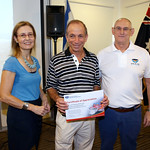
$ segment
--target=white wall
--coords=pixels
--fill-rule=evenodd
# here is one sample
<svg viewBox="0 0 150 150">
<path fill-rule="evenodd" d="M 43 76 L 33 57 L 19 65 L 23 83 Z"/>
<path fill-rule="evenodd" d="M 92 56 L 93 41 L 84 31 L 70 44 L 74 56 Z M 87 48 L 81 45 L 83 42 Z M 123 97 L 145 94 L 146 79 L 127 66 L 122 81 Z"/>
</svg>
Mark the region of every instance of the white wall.
<svg viewBox="0 0 150 150">
<path fill-rule="evenodd" d="M 86 25 L 88 29 L 89 37 L 85 47 L 96 54 L 98 51 L 112 43 L 112 39 L 111 28 L 116 20 L 120 17 L 126 17 L 130 19 L 133 24 L 133 27 L 135 27 L 135 33 L 132 38 L 134 43 L 138 31 L 142 21 L 145 16 L 147 10 L 150 2 L 150 0 L 95 0 L 69 0 L 70 6 L 75 19 L 79 19 L 83 21 Z M 13 0 L 13 25 L 20 21 L 25 20 L 31 22 L 34 26 L 36 30 L 37 34 L 37 45 L 36 56 L 42 65 L 41 56 L 41 33 L 40 10 L 40 1 L 34 0 Z M 47 73 L 48 64 L 50 56 L 50 49 L 52 52 L 53 46 L 53 40 L 46 38 L 45 43 L 46 70 Z M 53 5 L 65 5 L 65 0 L 44 0 L 45 7 L 50 4 Z M 57 45 L 58 51 L 62 51 L 62 38 L 59 38 Z M 8 55 L 9 47 L 6 46 L 6 53 L 1 54 L 1 57 Z M 3 108 L 3 114 L 7 113 L 6 112 L 6 108 Z M 2 10 L 0 8 L 0 14 L 3 14 Z M 5 119 L 2 115 L 3 122 L 5 122 Z M 44 8 L 44 13 L 46 17 L 45 9 Z M 1 69 L 3 64 L 0 64 Z M 3 23 L 8 24 L 3 21 Z M 45 36 L 46 37 L 46 33 Z"/>
</svg>

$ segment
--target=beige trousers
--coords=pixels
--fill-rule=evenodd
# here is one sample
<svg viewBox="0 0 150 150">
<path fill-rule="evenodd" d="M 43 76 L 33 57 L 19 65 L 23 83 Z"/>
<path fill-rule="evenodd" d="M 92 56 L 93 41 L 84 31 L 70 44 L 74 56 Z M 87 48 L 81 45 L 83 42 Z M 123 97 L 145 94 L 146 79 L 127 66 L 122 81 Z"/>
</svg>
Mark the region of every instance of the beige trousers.
<svg viewBox="0 0 150 150">
<path fill-rule="evenodd" d="M 82 121 L 67 122 L 65 117 L 61 115 L 62 114 L 58 111 L 57 110 L 56 124 L 55 141 L 55 150 L 72 150 L 72 145 L 74 141 L 74 149 L 77 150 L 91 150 L 93 145 L 95 134 L 95 119 L 90 119 Z"/>
</svg>

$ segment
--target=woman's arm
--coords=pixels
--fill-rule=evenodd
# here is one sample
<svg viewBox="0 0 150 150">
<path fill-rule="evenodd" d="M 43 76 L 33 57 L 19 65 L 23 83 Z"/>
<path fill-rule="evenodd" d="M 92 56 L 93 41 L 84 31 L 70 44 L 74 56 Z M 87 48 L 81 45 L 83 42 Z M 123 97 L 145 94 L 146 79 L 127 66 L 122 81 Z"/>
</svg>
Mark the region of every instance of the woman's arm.
<svg viewBox="0 0 150 150">
<path fill-rule="evenodd" d="M 11 93 L 13 86 L 15 78 L 15 74 L 16 75 L 14 72 L 8 71 L 4 70 L 6 71 L 2 71 L 2 74 L 0 88 L 0 101 L 1 101 L 7 104 L 16 108 L 21 109 L 23 108 L 24 102 L 16 97 L 12 95 L 11 94 Z M 47 108 L 46 111 L 44 106 L 37 106 L 29 103 L 27 110 L 29 110 L 35 113 L 36 114 L 43 116 L 47 113 Z"/>
<path fill-rule="evenodd" d="M 0 98 L 1 101 L 6 103 L 7 104 L 12 106 L 16 108 L 22 109 L 24 102 L 20 100 L 12 95 L 11 94 L 12 89 L 13 87 L 15 76 L 16 74 L 13 72 L 8 71 L 4 70 L 3 72 L 2 70 L 2 74 L 0 88 L 0 96 L 1 100 Z"/>
</svg>

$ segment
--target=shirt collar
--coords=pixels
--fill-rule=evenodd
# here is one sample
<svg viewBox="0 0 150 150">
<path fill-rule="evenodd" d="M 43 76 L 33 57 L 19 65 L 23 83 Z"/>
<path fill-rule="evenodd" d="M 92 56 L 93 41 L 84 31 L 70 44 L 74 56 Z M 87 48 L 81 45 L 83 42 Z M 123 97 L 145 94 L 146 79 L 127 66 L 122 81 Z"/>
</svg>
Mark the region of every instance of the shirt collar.
<svg viewBox="0 0 150 150">
<path fill-rule="evenodd" d="M 72 56 L 71 52 L 70 54 L 69 46 L 65 51 L 65 56 Z M 90 54 L 86 49 L 87 48 L 83 48 L 85 52 L 86 56 L 88 56 L 89 58 Z"/>
<path fill-rule="evenodd" d="M 127 51 L 131 51 L 135 50 L 134 45 L 131 40 L 129 46 L 127 49 Z M 119 50 L 115 47 L 114 43 L 112 44 L 113 50 L 113 51 L 117 51 Z"/>
</svg>

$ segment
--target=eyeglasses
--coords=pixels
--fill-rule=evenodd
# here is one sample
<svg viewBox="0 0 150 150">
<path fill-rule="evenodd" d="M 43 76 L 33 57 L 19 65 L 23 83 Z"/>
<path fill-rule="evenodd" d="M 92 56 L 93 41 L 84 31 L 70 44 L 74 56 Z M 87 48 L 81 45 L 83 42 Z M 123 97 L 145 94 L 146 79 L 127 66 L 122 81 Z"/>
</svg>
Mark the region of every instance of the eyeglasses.
<svg viewBox="0 0 150 150">
<path fill-rule="evenodd" d="M 122 30 L 125 32 L 127 32 L 133 29 L 131 28 L 126 27 L 122 28 L 118 26 L 113 28 L 115 29 L 115 30 L 119 32 Z"/>
<path fill-rule="evenodd" d="M 33 38 L 34 36 L 34 34 L 32 33 L 24 34 L 26 33 L 20 33 L 22 34 L 18 34 L 16 35 L 23 39 L 27 38 L 25 37 L 28 36 L 28 38 Z"/>
</svg>

